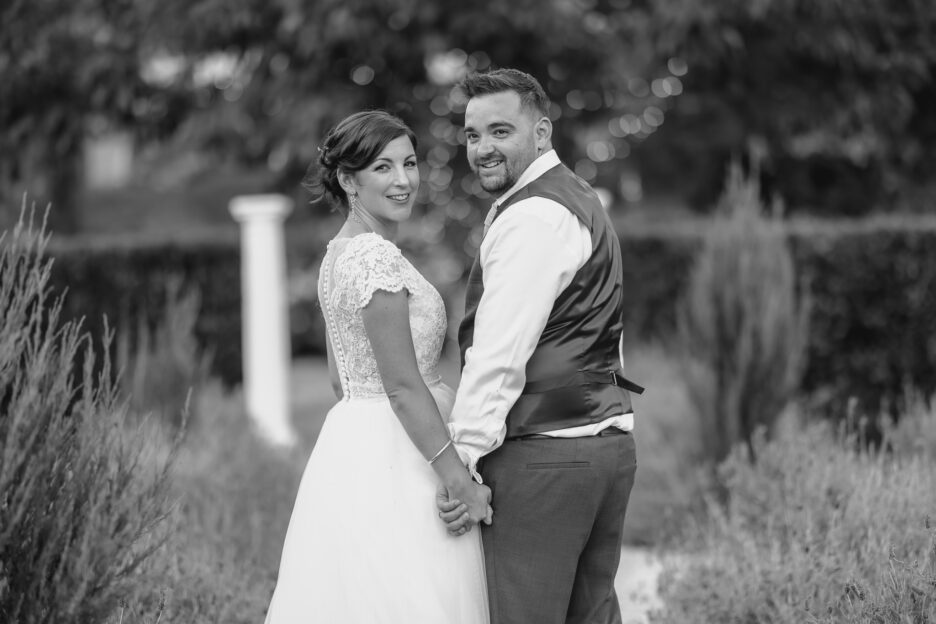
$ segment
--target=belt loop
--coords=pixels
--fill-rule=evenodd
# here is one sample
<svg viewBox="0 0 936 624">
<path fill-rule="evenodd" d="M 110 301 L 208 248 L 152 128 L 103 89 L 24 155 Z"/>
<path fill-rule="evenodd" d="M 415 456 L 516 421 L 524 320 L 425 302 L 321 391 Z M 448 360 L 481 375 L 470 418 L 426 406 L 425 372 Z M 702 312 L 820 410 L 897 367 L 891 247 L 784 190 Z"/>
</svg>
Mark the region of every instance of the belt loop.
<svg viewBox="0 0 936 624">
<path fill-rule="evenodd" d="M 618 386 L 617 376 L 614 371 L 609 371 L 609 373 L 611 377 L 611 384 L 615 386 Z"/>
</svg>

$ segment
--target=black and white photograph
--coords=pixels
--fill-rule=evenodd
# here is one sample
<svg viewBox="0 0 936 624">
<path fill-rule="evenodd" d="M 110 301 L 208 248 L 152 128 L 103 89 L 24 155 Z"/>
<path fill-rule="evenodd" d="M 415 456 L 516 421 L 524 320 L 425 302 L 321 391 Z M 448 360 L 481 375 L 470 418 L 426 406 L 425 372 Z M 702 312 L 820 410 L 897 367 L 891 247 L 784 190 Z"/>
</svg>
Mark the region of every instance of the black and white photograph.
<svg viewBox="0 0 936 624">
<path fill-rule="evenodd" d="M 936 621 L 936 4 L 930 0 L 105 0 L 0 0 L 0 624 L 924 624 Z"/>
</svg>

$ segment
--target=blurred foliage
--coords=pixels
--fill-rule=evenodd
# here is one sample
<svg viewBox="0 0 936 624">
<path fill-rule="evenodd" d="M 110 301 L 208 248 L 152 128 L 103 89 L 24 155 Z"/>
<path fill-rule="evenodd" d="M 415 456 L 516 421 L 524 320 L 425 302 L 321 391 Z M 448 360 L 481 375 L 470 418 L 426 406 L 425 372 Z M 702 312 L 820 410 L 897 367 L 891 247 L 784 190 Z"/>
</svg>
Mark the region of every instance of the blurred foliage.
<svg viewBox="0 0 936 624">
<path fill-rule="evenodd" d="M 684 78 L 684 95 L 675 99 L 672 113 L 654 141 L 655 158 L 678 161 L 695 203 L 705 205 L 720 193 L 720 172 L 731 154 L 746 154 L 750 149 L 761 162 L 768 194 L 779 193 L 792 209 L 818 213 L 856 215 L 896 206 L 933 211 L 933 187 L 930 164 L 936 154 L 936 4 L 928 0 L 909 0 L 897 4 L 883 0 L 813 2 L 806 0 L 676 0 L 660 3 L 655 20 L 657 54 L 687 60 L 689 70 Z M 661 167 L 659 184 L 672 184 L 673 169 Z M 924 190 L 928 201 L 921 206 L 920 197 Z"/>
<path fill-rule="evenodd" d="M 101 351 L 79 321 L 62 321 L 63 295 L 50 293 L 51 260 L 47 252 L 49 237 L 44 224 L 35 224 L 33 213 L 25 213 L 15 228 L 0 235 L 0 398 L 0 621 L 21 624 L 73 624 L 104 621 L 133 590 L 140 568 L 168 537 L 166 518 L 173 506 L 170 472 L 181 438 L 170 444 L 153 443 L 160 437 L 128 406 L 111 374 L 108 348 L 114 332 L 105 331 Z"/>
<path fill-rule="evenodd" d="M 157 242 L 138 240 L 125 236 L 120 238 L 80 240 L 53 240 L 48 253 L 54 260 L 49 283 L 57 292 L 69 292 L 61 311 L 64 319 L 85 318 L 85 325 L 93 336 L 103 335 L 104 316 L 118 328 L 125 346 L 122 364 L 128 366 L 126 383 L 136 392 L 145 391 L 142 386 L 134 386 L 132 353 L 137 349 L 147 349 L 148 338 L 156 340 L 147 356 L 151 364 L 159 366 L 158 359 L 185 362 L 185 379 L 174 379 L 168 370 L 163 371 L 165 381 L 183 394 L 167 398 L 165 408 L 172 409 L 172 401 L 184 400 L 188 387 L 205 376 L 199 351 L 210 353 L 212 372 L 228 384 L 240 381 L 242 372 L 241 345 L 240 251 L 237 237 L 206 236 Z M 198 292 L 199 300 L 197 319 L 193 320 L 195 301 L 173 300 L 181 292 Z M 157 379 L 151 375 L 148 384 L 156 383 Z M 153 409 L 156 405 L 146 402 L 145 407 Z M 192 333 L 197 344 L 190 342 Z"/>
<path fill-rule="evenodd" d="M 775 209 L 770 215 L 760 198 L 761 191 L 756 172 L 745 176 L 736 162 L 729 171 L 719 213 L 708 228 L 702 250 L 694 262 L 688 289 L 678 307 L 677 332 L 684 380 L 702 424 L 702 446 L 708 460 L 714 464 L 723 461 L 739 441 L 747 444 L 751 461 L 756 461 L 753 434 L 762 426 L 770 436 L 781 413 L 798 393 L 807 339 L 809 307 L 808 293 L 801 293 L 783 225 Z"/>
<path fill-rule="evenodd" d="M 215 162 L 265 168 L 274 174 L 270 187 L 293 194 L 325 130 L 339 118 L 359 108 L 382 107 L 404 116 L 422 139 L 423 202 L 431 218 L 445 223 L 448 242 L 457 248 L 469 243 L 476 214 L 469 206 L 483 195 L 459 156 L 462 104 L 450 86 L 468 70 L 513 65 L 539 76 L 553 100 L 559 153 L 580 175 L 609 190 L 615 200 L 635 201 L 642 197 L 641 178 L 648 191 L 682 192 L 704 207 L 717 196 L 728 157 L 755 149 L 762 153 L 768 191 L 779 190 L 794 208 L 853 214 L 888 206 L 931 188 L 926 175 L 936 142 L 935 36 L 936 7 L 927 0 L 811 3 L 807 0 L 666 0 L 535 0 L 419 3 L 411 0 L 92 0 L 10 0 L 1 9 L 0 76 L 5 86 L 0 112 L 0 185 L 6 206 L 25 183 L 54 203 L 60 232 L 80 225 L 72 218 L 83 139 L 122 128 L 133 132 L 141 149 L 155 143 L 170 153 L 200 151 Z"/>
<path fill-rule="evenodd" d="M 804 222 L 792 228 L 791 243 L 796 265 L 809 282 L 814 301 L 809 340 L 808 357 L 803 383 L 804 389 L 829 407 L 842 413 L 850 396 L 858 399 L 860 413 L 874 415 L 883 406 L 893 414 L 901 409 L 907 387 L 918 389 L 928 396 L 936 391 L 936 313 L 936 221 L 904 218 L 854 224 Z"/>
<path fill-rule="evenodd" d="M 756 442 L 759 461 L 752 465 L 741 446 L 719 467 L 719 482 L 729 494 L 723 498 L 704 496 L 705 510 L 672 538 L 679 553 L 685 554 L 667 566 L 658 586 L 665 606 L 649 619 L 653 623 L 716 622 L 726 624 L 896 624 L 933 622 L 936 615 L 936 531 L 931 518 L 936 499 L 933 458 L 910 448 L 889 445 L 889 452 L 867 450 L 854 435 L 844 435 L 826 422 L 791 422 L 769 443 L 761 436 Z M 920 399 L 890 435 L 906 438 L 902 430 L 935 432 L 936 412 Z M 923 443 L 932 449 L 936 442 L 932 436 Z"/>
<path fill-rule="evenodd" d="M 785 223 L 796 272 L 806 283 L 812 300 L 802 390 L 828 414 L 843 414 L 850 399 L 857 399 L 860 414 L 873 414 L 882 408 L 892 413 L 901 409 L 907 388 L 915 388 L 928 395 L 936 391 L 936 314 L 936 219 L 903 214 L 862 220 L 795 218 Z M 679 227 L 647 227 L 621 231 L 620 238 L 627 280 L 634 305 L 625 320 L 630 338 L 670 341 L 674 333 L 678 303 L 688 288 L 693 256 L 701 249 L 709 223 L 686 223 Z"/>
<path fill-rule="evenodd" d="M 0 199 L 6 215 L 0 214 L 0 226 L 14 218 L 24 184 L 28 185 L 33 197 L 57 206 L 51 213 L 51 228 L 56 231 L 73 231 L 77 226 L 73 211 L 73 196 L 81 184 L 81 160 L 85 137 L 114 125 L 132 126 L 147 137 L 159 137 L 159 131 L 168 132 L 175 125 L 189 96 L 178 86 L 158 86 L 147 83 L 142 70 L 148 59 L 148 42 L 157 37 L 159 4 L 143 0 L 10 0 L 0 5 L 0 79 L 5 87 L 0 107 Z"/>
<path fill-rule="evenodd" d="M 936 237 L 936 222 L 929 217 L 880 218 L 863 222 L 796 219 L 786 224 L 796 272 L 808 282 L 813 303 L 802 388 L 817 401 L 841 412 L 850 396 L 858 398 L 864 412 L 874 412 L 883 400 L 897 408 L 908 385 L 929 393 L 936 391 L 936 382 L 931 373 L 936 362 Z M 198 289 L 202 305 L 193 331 L 200 346 L 212 352 L 213 372 L 230 384 L 241 379 L 239 244 L 236 235 L 202 235 L 153 242 L 128 236 L 53 241 L 50 254 L 56 258 L 51 283 L 58 289 L 69 288 L 63 318 L 85 317 L 92 335 L 102 335 L 102 314 L 115 321 L 121 330 L 134 331 L 136 318 L 145 318 L 154 331 L 167 300 L 168 287 L 174 276 L 181 276 L 183 288 Z M 686 223 L 683 227 L 648 225 L 621 226 L 619 235 L 630 304 L 625 319 L 626 342 L 671 341 L 675 335 L 678 303 L 688 288 L 694 256 L 701 250 L 709 222 Z M 323 354 L 324 332 L 315 292 L 317 269 L 333 224 L 326 227 L 307 226 L 290 228 L 287 235 L 292 342 L 295 354 Z M 422 225 L 411 221 L 400 244 L 406 254 L 440 290 L 456 322 L 462 295 L 461 265 L 446 245 L 428 245 L 420 235 Z"/>
<path fill-rule="evenodd" d="M 914 388 L 928 395 L 936 392 L 936 313 L 936 220 L 928 216 L 881 216 L 863 220 L 796 218 L 785 223 L 795 269 L 808 288 L 812 300 L 801 390 L 828 414 L 843 414 L 850 399 L 857 399 L 859 413 L 869 415 L 882 408 L 893 413 L 902 409 L 907 388 Z M 620 236 L 626 280 L 634 304 L 625 319 L 628 336 L 632 339 L 671 341 L 675 331 L 678 303 L 688 289 L 693 257 L 701 249 L 708 222 L 687 223 L 677 226 L 622 229 Z"/>
<path fill-rule="evenodd" d="M 193 288 L 182 291 L 182 276 L 173 276 L 167 281 L 162 312 L 154 327 L 150 328 L 152 310 L 142 310 L 137 312 L 137 322 L 134 333 L 125 328 L 117 339 L 117 365 L 121 373 L 120 387 L 135 412 L 154 414 L 162 422 L 181 428 L 198 415 L 191 410 L 191 397 L 198 394 L 208 382 L 211 365 L 211 354 L 199 342 L 195 335 L 201 304 L 199 291 Z M 135 336 L 135 342 L 131 344 L 130 335 Z"/>
</svg>

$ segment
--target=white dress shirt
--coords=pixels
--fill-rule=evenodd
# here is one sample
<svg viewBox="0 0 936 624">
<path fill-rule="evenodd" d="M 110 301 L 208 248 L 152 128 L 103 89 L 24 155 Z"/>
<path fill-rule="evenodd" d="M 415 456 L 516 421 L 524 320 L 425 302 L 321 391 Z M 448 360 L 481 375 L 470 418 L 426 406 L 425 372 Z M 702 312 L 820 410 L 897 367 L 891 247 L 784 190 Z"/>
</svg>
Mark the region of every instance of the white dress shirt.
<svg viewBox="0 0 936 624">
<path fill-rule="evenodd" d="M 561 162 L 555 151 L 550 150 L 535 160 L 524 172 L 515 185 L 496 201 L 486 221 L 490 226 L 482 240 L 479 252 L 484 288 L 475 316 L 473 344 L 467 351 L 449 427 L 458 452 L 474 475 L 478 459 L 502 445 L 506 432 L 505 418 L 526 384 L 525 367 L 534 351 L 556 300 L 591 255 L 592 239 L 589 231 L 570 210 L 550 199 L 533 197 L 518 201 L 490 224 L 499 204 Z M 576 437 L 594 435 L 610 425 L 629 432 L 633 427 L 633 412 L 628 412 L 598 423 L 542 433 L 556 437 Z"/>
</svg>

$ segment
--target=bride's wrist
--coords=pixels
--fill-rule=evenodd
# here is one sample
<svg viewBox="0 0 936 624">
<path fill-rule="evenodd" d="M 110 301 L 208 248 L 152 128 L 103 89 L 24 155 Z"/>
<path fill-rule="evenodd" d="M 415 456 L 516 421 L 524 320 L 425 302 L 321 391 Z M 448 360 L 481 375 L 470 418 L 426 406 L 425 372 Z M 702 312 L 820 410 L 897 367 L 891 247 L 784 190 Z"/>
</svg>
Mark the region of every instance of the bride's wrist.
<svg viewBox="0 0 936 624">
<path fill-rule="evenodd" d="M 433 465 L 443 484 L 449 492 L 457 490 L 463 490 L 471 481 L 471 476 L 465 467 L 461 462 L 457 454 L 450 447 Z"/>
</svg>

